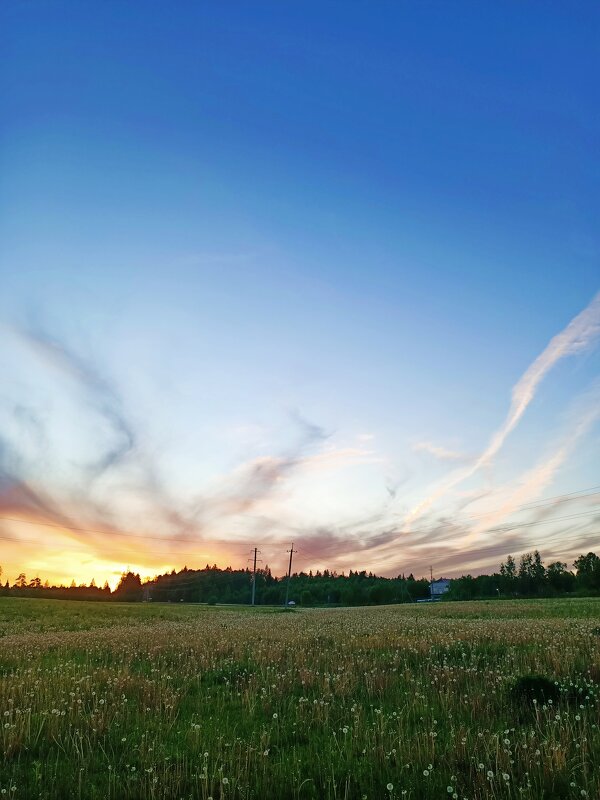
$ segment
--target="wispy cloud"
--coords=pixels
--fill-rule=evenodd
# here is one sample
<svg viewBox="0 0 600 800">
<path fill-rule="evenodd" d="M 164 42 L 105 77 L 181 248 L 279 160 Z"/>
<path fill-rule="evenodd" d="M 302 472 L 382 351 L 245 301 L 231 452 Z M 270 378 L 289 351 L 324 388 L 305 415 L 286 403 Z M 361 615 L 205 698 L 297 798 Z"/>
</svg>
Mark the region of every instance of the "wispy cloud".
<svg viewBox="0 0 600 800">
<path fill-rule="evenodd" d="M 496 494 L 505 497 L 502 504 L 481 517 L 471 528 L 468 535 L 461 543 L 466 546 L 481 533 L 504 521 L 525 505 L 540 497 L 542 493 L 553 481 L 557 472 L 568 459 L 580 441 L 585 437 L 600 418 L 600 382 L 596 382 L 592 389 L 583 396 L 576 405 L 569 428 L 555 447 L 531 469 L 510 486 L 501 488 Z M 559 499 L 556 505 L 561 504 Z"/>
<path fill-rule="evenodd" d="M 103 455 L 89 465 L 92 476 L 98 476 L 123 461 L 136 445 L 136 436 L 133 425 L 124 412 L 122 402 L 114 387 L 90 362 L 83 359 L 65 344 L 41 331 L 30 328 L 14 328 L 15 332 L 21 339 L 42 361 L 46 366 L 60 372 L 76 381 L 88 394 L 89 401 L 110 426 L 113 441 Z"/>
<path fill-rule="evenodd" d="M 304 458 L 301 465 L 304 472 L 311 473 L 335 470 L 351 466 L 367 464 L 383 464 L 385 459 L 372 450 L 368 450 L 363 448 L 349 447 L 341 447 L 323 450 Z"/>
<path fill-rule="evenodd" d="M 382 463 L 387 473 L 391 465 L 371 446 L 372 434 L 355 435 L 350 446 L 296 411 L 288 415 L 286 428 L 275 433 L 279 446 L 268 447 L 270 430 L 261 427 L 244 459 L 211 481 L 174 498 L 173 483 L 166 479 L 160 454 L 149 444 L 116 386 L 93 359 L 80 356 L 78 348 L 34 329 L 20 329 L 19 339 L 58 382 L 76 393 L 78 410 L 97 424 L 100 415 L 103 442 L 100 456 L 86 457 L 70 485 L 59 487 L 45 480 L 36 466 L 35 448 L 46 448 L 51 438 L 45 428 L 47 420 L 22 402 L 11 400 L 15 431 L 25 430 L 29 448 L 23 448 L 24 438 L 14 434 L 9 442 L 0 438 L 0 513 L 33 522 L 58 525 L 55 542 L 79 548 L 83 556 L 101 563 L 183 564 L 197 545 L 227 557 L 233 547 L 254 539 L 280 550 L 282 536 L 292 537 L 303 552 L 304 563 L 342 569 L 367 567 L 387 574 L 420 570 L 433 561 L 446 571 L 483 567 L 512 551 L 528 548 L 531 537 L 518 529 L 489 533 L 489 528 L 505 522 L 526 502 L 541 496 L 596 421 L 600 407 L 600 392 L 591 393 L 572 417 L 570 429 L 537 464 L 515 480 L 496 488 L 457 487 L 474 473 L 490 464 L 527 409 L 543 378 L 558 360 L 591 347 L 600 330 L 600 294 L 550 343 L 516 383 L 507 416 L 480 456 L 471 457 L 431 441 L 416 442 L 412 449 L 446 463 L 470 462 L 453 471 L 408 517 L 398 509 L 411 488 L 408 467 L 397 465 L 403 480 L 381 479 L 381 497 L 371 495 L 372 508 L 340 511 L 340 524 L 324 524 L 316 507 L 303 516 L 297 490 L 323 483 L 323 473 Z M 463 510 L 471 504 L 496 509 L 471 520 Z M 574 543 L 587 542 L 586 519 L 573 532 Z M 440 514 L 434 501 L 451 493 L 446 511 Z M 548 508 L 534 511 L 525 519 L 550 518 Z M 54 537 L 41 527 L 40 542 Z M 15 538 L 26 538 L 18 524 Z M 352 487 L 358 485 L 355 473 L 351 473 Z"/>
<path fill-rule="evenodd" d="M 102 456 L 89 462 L 73 474 L 69 485 L 51 488 L 52 481 L 40 487 L 32 477 L 39 453 L 20 453 L 18 435 L 12 445 L 0 438 L 0 512 L 8 523 L 19 526 L 18 520 L 40 526 L 39 530 L 61 541 L 70 540 L 103 558 L 115 553 L 139 557 L 141 551 L 149 563 L 157 563 L 157 551 L 171 550 L 174 558 L 190 549 L 190 542 L 218 542 L 236 517 L 243 518 L 262 513 L 265 505 L 294 474 L 302 470 L 324 469 L 366 457 L 358 450 L 330 449 L 323 459 L 314 460 L 316 452 L 330 437 L 325 430 L 295 410 L 288 414 L 288 446 L 277 452 L 247 460 L 225 474 L 212 488 L 200 489 L 194 496 L 174 499 L 162 477 L 159 457 L 147 445 L 126 411 L 118 389 L 92 360 L 83 358 L 73 347 L 37 330 L 19 328 L 14 331 L 19 340 L 60 384 L 73 385 L 84 392 L 76 399 L 83 416 L 86 410 L 102 417 L 111 440 Z M 34 431 L 39 447 L 46 441 L 45 421 L 36 417 Z M 22 404 L 13 407 L 13 421 L 33 426 L 30 412 L 25 420 Z M 152 534 L 141 541 L 140 519 L 151 524 Z M 110 474 L 111 481 L 97 483 L 96 478 Z"/>
<path fill-rule="evenodd" d="M 557 362 L 566 357 L 583 351 L 592 345 L 600 333 L 600 293 L 598 293 L 586 308 L 571 321 L 564 330 L 552 338 L 547 346 L 528 368 L 512 389 L 512 399 L 509 411 L 502 425 L 492 436 L 487 446 L 473 464 L 453 473 L 422 501 L 406 516 L 404 524 L 407 528 L 439 499 L 483 467 L 489 464 L 501 449 L 506 439 L 515 428 L 533 399 L 539 385 L 545 376 Z"/>
<path fill-rule="evenodd" d="M 423 441 L 412 444 L 412 450 L 415 452 L 424 452 L 441 461 L 462 462 L 470 459 L 471 457 L 463 453 L 445 448 L 428 441 Z"/>
</svg>

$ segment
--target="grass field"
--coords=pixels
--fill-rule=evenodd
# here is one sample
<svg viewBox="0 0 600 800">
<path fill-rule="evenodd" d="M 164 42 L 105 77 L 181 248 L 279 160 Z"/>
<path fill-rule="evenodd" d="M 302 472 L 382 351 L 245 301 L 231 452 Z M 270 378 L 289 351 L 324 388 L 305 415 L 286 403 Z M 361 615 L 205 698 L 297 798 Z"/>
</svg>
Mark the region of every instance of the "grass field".
<svg viewBox="0 0 600 800">
<path fill-rule="evenodd" d="M 8 598 L 0 601 L 0 798 L 226 798 L 368 798 L 373 800 L 399 798 L 600 798 L 600 711 L 597 699 L 600 681 L 600 599 L 422 604 L 372 608 L 294 611 L 173 605 L 62 602 Z M 536 672 L 559 682 L 560 694 L 552 703 L 516 696 L 509 690 L 518 677 Z"/>
</svg>

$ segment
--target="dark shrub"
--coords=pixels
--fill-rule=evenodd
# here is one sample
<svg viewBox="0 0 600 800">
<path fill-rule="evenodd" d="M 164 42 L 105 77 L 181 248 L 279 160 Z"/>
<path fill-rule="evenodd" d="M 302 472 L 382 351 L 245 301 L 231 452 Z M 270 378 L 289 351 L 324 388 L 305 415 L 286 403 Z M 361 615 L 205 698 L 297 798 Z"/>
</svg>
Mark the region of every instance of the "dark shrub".
<svg viewBox="0 0 600 800">
<path fill-rule="evenodd" d="M 521 702 L 531 703 L 535 700 L 539 704 L 547 703 L 550 699 L 553 703 L 557 702 L 560 696 L 560 689 L 553 680 L 541 675 L 526 675 L 518 678 L 513 685 L 511 689 L 511 695 L 516 702 Z"/>
</svg>

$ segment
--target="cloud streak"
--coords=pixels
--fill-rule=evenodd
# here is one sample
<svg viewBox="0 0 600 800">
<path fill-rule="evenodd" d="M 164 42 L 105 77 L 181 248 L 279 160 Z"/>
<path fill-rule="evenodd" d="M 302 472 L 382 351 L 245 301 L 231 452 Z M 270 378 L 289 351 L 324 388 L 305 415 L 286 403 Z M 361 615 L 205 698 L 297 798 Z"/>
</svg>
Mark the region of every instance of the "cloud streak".
<svg viewBox="0 0 600 800">
<path fill-rule="evenodd" d="M 26 345 L 48 366 L 70 377 L 86 390 L 93 405 L 108 424 L 112 431 L 114 442 L 103 455 L 89 466 L 91 476 L 97 477 L 124 460 L 136 445 L 136 435 L 132 425 L 124 413 L 121 401 L 113 385 L 92 366 L 64 344 L 40 331 L 16 327 L 15 331 Z"/>
<path fill-rule="evenodd" d="M 408 527 L 438 500 L 482 468 L 489 464 L 501 449 L 510 433 L 514 430 L 534 397 L 538 387 L 545 376 L 561 359 L 584 351 L 594 343 L 600 333 L 600 293 L 598 293 L 586 308 L 581 311 L 560 333 L 553 337 L 541 354 L 536 358 L 523 374 L 513 388 L 510 409 L 502 425 L 492 436 L 487 446 L 472 465 L 455 472 L 414 508 L 405 518 L 405 527 Z"/>
<path fill-rule="evenodd" d="M 466 547 L 478 535 L 511 516 L 525 504 L 539 497 L 545 488 L 551 484 L 556 473 L 567 460 L 583 437 L 587 435 L 600 417 L 600 386 L 598 382 L 593 390 L 589 392 L 571 428 L 551 454 L 543 459 L 532 469 L 526 473 L 501 507 L 483 516 L 481 520 L 473 526 L 462 544 Z"/>
<path fill-rule="evenodd" d="M 428 441 L 416 442 L 412 447 L 413 452 L 424 452 L 441 461 L 459 462 L 469 460 L 471 458 L 465 454 L 455 451 L 450 450 L 444 447 Z"/>
</svg>

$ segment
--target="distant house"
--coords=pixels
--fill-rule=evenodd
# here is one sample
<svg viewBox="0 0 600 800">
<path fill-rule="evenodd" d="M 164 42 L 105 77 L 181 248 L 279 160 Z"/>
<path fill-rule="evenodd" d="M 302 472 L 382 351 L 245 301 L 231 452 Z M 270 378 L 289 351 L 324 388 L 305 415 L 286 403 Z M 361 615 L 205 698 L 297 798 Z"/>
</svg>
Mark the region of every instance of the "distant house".
<svg viewBox="0 0 600 800">
<path fill-rule="evenodd" d="M 430 594 L 432 599 L 436 599 L 441 597 L 445 593 L 449 590 L 450 584 L 450 579 L 441 578 L 430 583 Z"/>
</svg>

